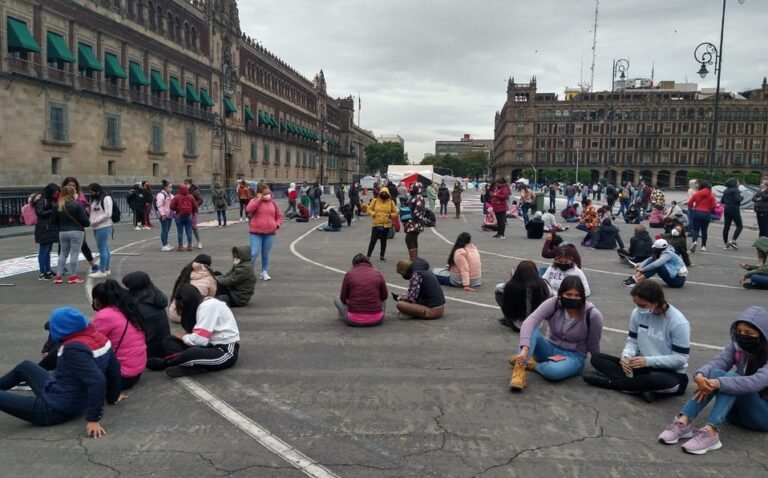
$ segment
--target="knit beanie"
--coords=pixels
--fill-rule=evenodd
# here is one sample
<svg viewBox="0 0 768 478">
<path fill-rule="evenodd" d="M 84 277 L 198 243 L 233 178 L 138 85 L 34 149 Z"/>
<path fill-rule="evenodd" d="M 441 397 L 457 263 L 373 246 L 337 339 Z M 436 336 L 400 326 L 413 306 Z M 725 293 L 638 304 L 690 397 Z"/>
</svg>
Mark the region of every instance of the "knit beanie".
<svg viewBox="0 0 768 478">
<path fill-rule="evenodd" d="M 89 323 L 87 318 L 77 309 L 70 307 L 61 307 L 52 311 L 49 320 L 49 329 L 51 337 L 53 341 L 59 341 L 64 338 L 88 327 Z"/>
</svg>

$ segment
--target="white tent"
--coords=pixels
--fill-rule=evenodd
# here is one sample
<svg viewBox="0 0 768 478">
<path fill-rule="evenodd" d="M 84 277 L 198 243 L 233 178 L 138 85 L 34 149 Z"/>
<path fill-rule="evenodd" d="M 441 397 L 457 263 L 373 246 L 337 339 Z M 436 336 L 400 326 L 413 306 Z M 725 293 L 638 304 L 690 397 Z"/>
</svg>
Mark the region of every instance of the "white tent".
<svg viewBox="0 0 768 478">
<path fill-rule="evenodd" d="M 523 184 L 527 185 L 529 184 L 529 180 L 524 178 L 520 178 L 514 183 L 519 184 Z"/>
<path fill-rule="evenodd" d="M 359 183 L 361 188 L 368 189 L 372 189 L 374 184 L 377 180 L 375 177 L 371 176 L 366 176 L 362 178 L 361 178 Z"/>
</svg>

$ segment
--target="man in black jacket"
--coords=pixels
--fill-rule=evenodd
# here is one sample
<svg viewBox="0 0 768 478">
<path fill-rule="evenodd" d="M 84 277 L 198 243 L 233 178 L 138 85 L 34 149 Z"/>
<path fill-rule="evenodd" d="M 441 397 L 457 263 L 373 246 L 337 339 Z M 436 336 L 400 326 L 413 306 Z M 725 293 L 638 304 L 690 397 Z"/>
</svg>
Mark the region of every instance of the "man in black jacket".
<svg viewBox="0 0 768 478">
<path fill-rule="evenodd" d="M 133 213 L 133 225 L 136 230 L 142 230 L 144 223 L 144 209 L 147 202 L 145 197 L 146 191 L 141 185 L 141 182 L 136 182 L 133 187 L 129 192 L 127 198 L 127 202 Z"/>
<path fill-rule="evenodd" d="M 728 249 L 730 248 L 737 249 L 737 240 L 742 232 L 743 226 L 740 210 L 741 204 L 743 198 L 739 189 L 739 182 L 734 178 L 729 178 L 725 183 L 726 189 L 723 193 L 721 201 L 724 207 L 724 213 L 723 217 L 724 221 L 723 235 L 724 245 L 723 249 Z M 731 223 L 735 223 L 736 227 L 732 238 L 729 242 L 729 235 Z"/>
</svg>

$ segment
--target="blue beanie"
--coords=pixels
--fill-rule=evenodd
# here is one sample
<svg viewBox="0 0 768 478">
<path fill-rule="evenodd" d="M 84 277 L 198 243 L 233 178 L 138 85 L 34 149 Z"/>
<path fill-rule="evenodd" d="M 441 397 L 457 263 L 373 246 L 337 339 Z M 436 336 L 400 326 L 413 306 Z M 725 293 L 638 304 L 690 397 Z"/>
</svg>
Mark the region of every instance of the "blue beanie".
<svg viewBox="0 0 768 478">
<path fill-rule="evenodd" d="M 59 341 L 64 338 L 88 327 L 89 323 L 87 318 L 77 309 L 70 307 L 61 307 L 52 311 L 49 320 L 49 329 L 51 337 L 53 341 Z"/>
</svg>

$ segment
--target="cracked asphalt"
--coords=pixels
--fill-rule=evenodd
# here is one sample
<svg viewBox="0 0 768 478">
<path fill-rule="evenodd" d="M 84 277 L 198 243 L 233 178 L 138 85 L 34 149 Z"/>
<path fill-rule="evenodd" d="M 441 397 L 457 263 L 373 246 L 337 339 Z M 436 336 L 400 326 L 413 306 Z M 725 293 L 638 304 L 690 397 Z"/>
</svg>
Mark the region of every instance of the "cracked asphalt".
<svg viewBox="0 0 768 478">
<path fill-rule="evenodd" d="M 505 360 L 517 345 L 517 335 L 496 323 L 501 313 L 493 307 L 493 286 L 507 278 L 520 257 L 540 260 L 540 241 L 525 239 L 521 223 L 512 224 L 506 241 L 497 241 L 480 231 L 481 214 L 471 211 L 465 218 L 441 220 L 436 230 L 451 242 L 461 231 L 469 231 L 483 254 L 483 284 L 474 295 L 452 288 L 445 295 L 468 302 L 449 301 L 445 318 L 432 322 L 400 321 L 390 304 L 384 326 L 368 329 L 350 329 L 337 320 L 332 298 L 339 290 L 342 274 L 304 261 L 291 252 L 290 244 L 320 222 L 304 224 L 287 223 L 280 231 L 272 253 L 271 282 L 259 282 L 251 305 L 235 311 L 242 334 L 240 360 L 234 369 L 193 378 L 207 390 L 339 477 L 392 477 L 643 476 L 723 476 L 760 477 L 768 475 L 768 436 L 726 426 L 720 434 L 725 448 L 700 457 L 683 454 L 678 446 L 660 446 L 655 438 L 688 397 L 674 397 L 647 404 L 637 397 L 591 388 L 577 378 L 553 384 L 532 373 L 524 393 L 511 394 L 506 386 L 511 371 Z M 84 418 L 51 428 L 36 428 L 9 416 L 0 415 L 0 460 L 4 476 L 66 477 L 157 476 L 299 477 L 304 475 L 162 374 L 147 372 L 122 404 L 107 407 L 103 424 L 109 435 L 99 441 L 84 437 Z M 768 306 L 768 295 L 738 288 L 738 263 L 755 260 L 749 245 L 757 233 L 745 229 L 737 252 L 710 248 L 710 253 L 696 253 L 688 284 L 681 290 L 666 290 L 668 297 L 692 322 L 692 341 L 717 346 L 725 345 L 729 323 L 748 305 Z M 70 305 L 90 311 L 83 287 L 37 282 L 35 272 L 5 279 L 16 287 L 0 287 L 4 329 L 0 351 L 0 369 L 6 370 L 25 358 L 35 360 L 46 335 L 41 327 L 53 306 Z M 123 251 L 140 255 L 113 256 L 113 273 L 117 278 L 133 270 L 144 270 L 168 293 L 179 269 L 197 253 L 160 253 L 156 231 L 134 231 L 120 225 L 112 248 L 135 243 Z M 602 311 L 607 327 L 625 331 L 632 306 L 627 290 L 619 282 L 631 271 L 616 260 L 614 252 L 580 249 L 596 306 Z M 353 254 L 366 250 L 370 223 L 365 219 L 338 233 L 313 232 L 295 244 L 296 252 L 327 267 L 348 270 Z M 231 246 L 248 243 L 245 224 L 235 224 L 225 229 L 202 229 L 203 251 L 212 255 L 215 269 L 228 269 Z M 420 254 L 436 267 L 444 264 L 451 246 L 430 230 L 420 236 Z M 407 256 L 402 233 L 389 243 L 387 264 L 376 263 L 391 284 L 407 285 L 394 271 L 396 261 Z M 0 239 L 0 260 L 36 253 L 32 237 Z M 626 337 L 623 333 L 603 331 L 602 350 L 618 354 Z M 693 346 L 689 373 L 708 360 L 716 351 Z M 711 246 L 718 244 L 719 225 L 710 227 Z M 583 233 L 569 230 L 564 236 L 576 243 Z M 632 229 L 621 224 L 625 240 Z"/>
</svg>

